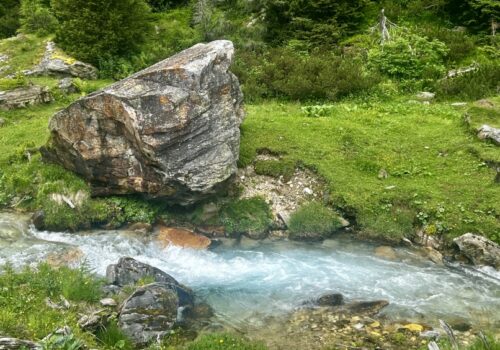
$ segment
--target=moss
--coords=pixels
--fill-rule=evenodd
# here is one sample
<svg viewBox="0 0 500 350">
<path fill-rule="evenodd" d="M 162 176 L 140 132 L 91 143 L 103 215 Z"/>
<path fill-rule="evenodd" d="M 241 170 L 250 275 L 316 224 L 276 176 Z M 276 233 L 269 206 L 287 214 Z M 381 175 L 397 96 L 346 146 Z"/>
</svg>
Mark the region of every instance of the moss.
<svg viewBox="0 0 500 350">
<path fill-rule="evenodd" d="M 256 174 L 270 176 L 276 178 L 282 177 L 283 181 L 288 182 L 292 177 L 295 171 L 295 162 L 290 160 L 257 160 L 254 165 Z"/>
<path fill-rule="evenodd" d="M 263 198 L 257 197 L 232 201 L 224 205 L 221 210 L 221 221 L 225 228 L 226 233 L 232 236 L 237 236 L 242 234 L 246 234 L 253 237 L 261 237 L 265 235 L 269 229 L 272 223 L 272 218 L 269 206 L 268 205 Z"/>
<path fill-rule="evenodd" d="M 302 206 L 295 212 L 291 215 L 288 226 L 290 233 L 290 238 L 295 239 L 312 239 L 312 240 L 325 238 L 341 227 L 341 224 L 338 215 L 332 210 L 317 202 L 311 202 Z"/>
</svg>

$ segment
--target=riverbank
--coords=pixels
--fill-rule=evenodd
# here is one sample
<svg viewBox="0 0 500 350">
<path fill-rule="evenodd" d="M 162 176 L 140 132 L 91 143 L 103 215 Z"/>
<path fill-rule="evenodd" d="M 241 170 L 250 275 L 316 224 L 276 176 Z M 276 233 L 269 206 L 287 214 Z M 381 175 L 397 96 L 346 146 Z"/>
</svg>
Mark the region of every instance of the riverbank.
<svg viewBox="0 0 500 350">
<path fill-rule="evenodd" d="M 240 242 L 233 240 L 206 251 L 164 246 L 155 233 L 144 235 L 129 230 L 68 233 L 41 232 L 27 226 L 28 218 L 3 213 L 0 222 L 0 261 L 11 261 L 16 271 L 3 268 L 0 280 L 11 283 L 7 299 L 0 322 L 4 334 L 37 340 L 65 325 L 75 328 L 80 316 L 100 309 L 99 300 L 106 297 L 96 289 L 105 273 L 109 264 L 116 263 L 120 257 L 128 255 L 159 268 L 193 289 L 198 301 L 208 303 L 216 314 L 199 332 L 233 332 L 264 343 L 271 349 L 291 348 L 324 349 L 347 346 L 363 349 L 378 346 L 388 349 L 419 349 L 432 339 L 419 336 L 423 332 L 434 329 L 440 333 L 443 341 L 446 337 L 437 320 L 441 318 L 451 325 L 462 345 L 472 344 L 479 331 L 488 332 L 497 330 L 499 320 L 496 311 L 498 279 L 485 275 L 494 271 L 443 267 L 429 262 L 412 249 L 396 248 L 391 257 L 378 254 L 378 246 L 358 242 L 347 237 L 313 243 L 244 240 Z M 165 341 L 166 348 L 175 344 L 175 336 L 183 343 L 193 339 L 193 332 L 180 329 Z M 78 329 L 73 330 L 75 337 L 91 343 L 97 340 Z M 28 263 L 34 266 L 45 259 L 48 265 L 32 270 L 17 271 Z M 53 307 L 59 305 L 61 292 L 72 306 L 68 310 Z M 19 310 L 38 309 L 36 323 L 31 312 L 11 313 L 15 307 Z M 83 263 L 85 268 L 77 270 L 67 269 L 67 265 L 76 267 Z M 49 296 L 52 303 L 44 304 L 44 296 Z M 359 301 L 377 301 L 365 305 Z M 22 288 L 12 287 L 17 282 Z M 50 315 L 52 322 L 45 322 Z M 21 316 L 27 321 L 19 322 Z"/>
</svg>

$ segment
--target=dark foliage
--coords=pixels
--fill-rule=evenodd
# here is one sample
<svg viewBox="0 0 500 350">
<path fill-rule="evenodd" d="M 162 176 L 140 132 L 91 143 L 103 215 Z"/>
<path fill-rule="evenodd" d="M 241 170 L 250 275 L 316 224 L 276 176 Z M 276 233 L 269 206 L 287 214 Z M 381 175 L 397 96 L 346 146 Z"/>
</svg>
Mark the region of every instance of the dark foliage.
<svg viewBox="0 0 500 350">
<path fill-rule="evenodd" d="M 2 0 L 0 3 L 0 39 L 8 37 L 15 35 L 16 31 L 20 25 L 19 20 L 19 16 L 20 0 Z"/>
</svg>

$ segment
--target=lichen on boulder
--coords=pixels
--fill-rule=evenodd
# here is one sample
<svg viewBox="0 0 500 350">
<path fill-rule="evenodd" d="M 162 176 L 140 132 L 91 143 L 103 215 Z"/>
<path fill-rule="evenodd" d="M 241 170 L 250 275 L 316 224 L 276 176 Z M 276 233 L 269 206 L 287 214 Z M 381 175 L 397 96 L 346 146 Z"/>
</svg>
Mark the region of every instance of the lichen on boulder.
<svg viewBox="0 0 500 350">
<path fill-rule="evenodd" d="M 233 44 L 229 41 L 221 40 L 205 44 L 199 44 L 133 75 L 106 88 L 82 98 L 55 115 L 50 122 L 51 139 L 42 152 L 45 160 L 58 163 L 84 177 L 92 186 L 93 195 L 129 194 L 143 194 L 150 198 L 162 198 L 178 204 L 191 204 L 222 189 L 236 171 L 239 153 L 240 133 L 239 127 L 244 118 L 243 99 L 238 80 L 229 70 L 234 52 Z"/>
</svg>

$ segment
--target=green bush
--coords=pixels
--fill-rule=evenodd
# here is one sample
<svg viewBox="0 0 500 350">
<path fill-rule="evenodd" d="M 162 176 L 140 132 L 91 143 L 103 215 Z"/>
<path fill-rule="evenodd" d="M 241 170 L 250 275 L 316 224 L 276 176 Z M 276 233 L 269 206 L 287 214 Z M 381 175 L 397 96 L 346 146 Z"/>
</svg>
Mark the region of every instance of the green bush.
<svg viewBox="0 0 500 350">
<path fill-rule="evenodd" d="M 379 77 L 365 70 L 361 58 L 353 57 L 344 58 L 329 52 L 316 52 L 309 54 L 295 51 L 290 48 L 271 49 L 260 57 L 254 57 L 250 60 L 244 61 L 237 61 L 234 68 L 235 73 L 241 78 L 243 89 L 247 99 L 254 100 L 267 97 L 283 97 L 298 100 L 337 100 L 345 96 L 358 94 L 372 89 L 379 81 Z"/>
<path fill-rule="evenodd" d="M 187 346 L 187 350 L 256 350 L 266 350 L 267 348 L 262 343 L 256 342 L 252 342 L 238 336 L 233 335 L 225 333 L 226 334 L 209 334 L 203 335 Z"/>
<path fill-rule="evenodd" d="M 41 35 L 46 35 L 54 32 L 57 27 L 57 21 L 50 8 L 43 0 L 21 0 L 20 12 L 20 23 L 24 32 L 29 33 L 33 33 Z"/>
<path fill-rule="evenodd" d="M 274 44 L 281 44 L 291 39 L 295 39 L 304 40 L 310 43 L 314 47 L 333 47 L 343 37 L 354 34 L 363 23 L 368 12 L 370 2 L 366 0 L 293 0 L 288 1 L 276 0 L 270 0 L 265 3 L 265 20 L 267 28 L 266 40 Z"/>
<path fill-rule="evenodd" d="M 161 204 L 149 202 L 142 199 L 131 197 L 111 197 L 104 200 L 107 206 L 107 216 L 111 225 L 118 226 L 130 223 L 138 223 L 136 222 L 153 224 L 156 220 L 162 208 Z"/>
<path fill-rule="evenodd" d="M 254 197 L 252 198 L 232 201 L 222 207 L 221 212 L 221 221 L 225 228 L 226 233 L 232 236 L 238 236 L 242 234 L 246 234 L 253 237 L 261 237 L 266 234 L 272 223 L 270 210 L 268 205 L 265 200 L 259 197 Z"/>
<path fill-rule="evenodd" d="M 417 34 L 405 33 L 401 33 L 383 45 L 376 46 L 369 51 L 369 65 L 387 76 L 408 82 L 412 82 L 421 81 L 425 86 L 436 79 L 443 77 L 446 71 L 444 64 L 444 60 L 448 51 L 445 44 L 437 40 L 430 40 Z"/>
<path fill-rule="evenodd" d="M 317 202 L 311 202 L 302 206 L 295 212 L 291 216 L 288 225 L 291 239 L 307 239 L 316 240 L 325 238 L 341 227 L 341 224 L 338 215 L 332 210 Z"/>
<path fill-rule="evenodd" d="M 20 0 L 3 0 L 0 4 L 0 39 L 9 37 L 14 36 L 16 32 L 20 25 L 19 18 Z"/>
<path fill-rule="evenodd" d="M 98 64 L 100 60 L 129 55 L 137 51 L 152 29 L 150 23 L 150 10 L 144 0 L 112 0 L 108 1 L 92 0 L 52 0 L 51 4 L 55 15 L 59 23 L 56 33 L 56 41 L 63 50 L 75 57 L 89 63 Z"/>
<path fill-rule="evenodd" d="M 466 58 L 473 54 L 475 50 L 475 42 L 474 38 L 464 31 L 452 30 L 444 27 L 424 26 L 421 30 L 422 35 L 428 38 L 436 39 L 445 44 L 448 49 L 446 56 L 446 62 L 454 64 L 459 63 Z"/>
<path fill-rule="evenodd" d="M 478 69 L 475 71 L 467 73 L 457 77 L 444 79 L 437 81 L 435 85 L 435 90 L 438 97 L 442 99 L 451 98 L 467 100 L 475 100 L 498 94 L 500 91 L 500 64 L 496 62 L 486 62 L 479 65 Z"/>
<path fill-rule="evenodd" d="M 270 176 L 276 178 L 282 177 L 283 182 L 288 182 L 292 177 L 295 171 L 295 163 L 294 161 L 282 159 L 283 160 L 260 160 L 256 161 L 254 166 L 256 174 Z"/>
</svg>

